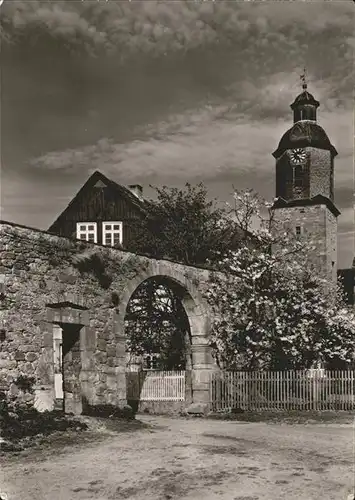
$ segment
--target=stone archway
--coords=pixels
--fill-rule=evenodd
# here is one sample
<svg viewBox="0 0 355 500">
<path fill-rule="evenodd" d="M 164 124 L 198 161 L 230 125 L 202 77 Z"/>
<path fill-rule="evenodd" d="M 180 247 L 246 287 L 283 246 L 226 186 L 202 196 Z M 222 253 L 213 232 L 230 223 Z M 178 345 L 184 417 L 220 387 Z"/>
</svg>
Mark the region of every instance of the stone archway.
<svg viewBox="0 0 355 500">
<path fill-rule="evenodd" d="M 123 349 L 126 343 L 124 319 L 128 303 L 137 288 L 145 281 L 152 278 L 172 283 L 179 288 L 181 301 L 186 313 L 189 322 L 191 337 L 191 367 L 192 405 L 197 406 L 203 410 L 208 409 L 210 397 L 210 374 L 215 365 L 209 343 L 211 327 L 207 304 L 198 289 L 184 273 L 174 267 L 172 263 L 157 261 L 150 261 L 147 268 L 127 283 L 123 292 L 120 296 L 120 301 L 116 311 L 115 328 L 117 344 L 121 346 L 120 361 L 121 370 L 125 365 L 125 353 Z"/>
</svg>

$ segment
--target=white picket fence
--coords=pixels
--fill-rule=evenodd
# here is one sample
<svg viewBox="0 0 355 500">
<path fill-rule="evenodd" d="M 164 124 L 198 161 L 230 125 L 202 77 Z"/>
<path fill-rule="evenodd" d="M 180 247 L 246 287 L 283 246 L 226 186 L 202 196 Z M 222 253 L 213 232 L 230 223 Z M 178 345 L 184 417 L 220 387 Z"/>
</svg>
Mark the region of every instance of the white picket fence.
<svg viewBox="0 0 355 500">
<path fill-rule="evenodd" d="M 126 372 L 127 392 L 127 399 L 137 401 L 183 401 L 185 398 L 185 371 L 160 371 L 150 370 L 146 371 Z"/>
<path fill-rule="evenodd" d="M 303 371 L 273 371 L 246 372 L 240 371 L 230 372 L 226 371 L 214 372 L 211 377 L 211 410 L 216 411 L 226 411 L 236 408 L 248 410 L 355 410 L 355 370 L 338 371 L 305 370 Z"/>
</svg>

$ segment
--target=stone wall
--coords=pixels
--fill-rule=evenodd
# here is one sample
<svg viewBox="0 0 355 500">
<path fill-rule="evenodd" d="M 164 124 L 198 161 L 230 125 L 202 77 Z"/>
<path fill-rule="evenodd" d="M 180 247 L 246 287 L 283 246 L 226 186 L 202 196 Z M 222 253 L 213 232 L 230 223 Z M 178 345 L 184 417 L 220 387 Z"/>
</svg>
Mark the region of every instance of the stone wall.
<svg viewBox="0 0 355 500">
<path fill-rule="evenodd" d="M 168 261 L 158 261 L 126 252 L 89 243 L 51 235 L 45 232 L 8 223 L 0 223 L 0 280 L 3 284 L 1 299 L 0 335 L 0 390 L 16 392 L 14 381 L 19 374 L 36 377 L 35 396 L 48 409 L 55 403 L 55 371 L 53 330 L 60 327 L 64 335 L 70 335 L 69 330 L 77 325 L 80 331 L 81 370 L 80 383 L 82 394 L 89 404 L 111 403 L 116 405 L 126 401 L 125 368 L 126 359 L 124 329 L 124 311 L 130 296 L 144 279 L 158 275 L 178 283 L 184 290 L 186 295 L 185 302 L 194 340 L 198 352 L 197 369 L 210 369 L 211 359 L 208 345 L 208 311 L 202 297 L 203 290 L 208 286 L 209 271 L 186 266 Z M 93 272 L 88 257 L 94 249 L 104 267 L 99 271 Z M 66 365 L 78 356 L 74 348 L 73 354 L 66 354 Z M 71 368 L 71 377 L 79 370 Z"/>
<path fill-rule="evenodd" d="M 309 205 L 311 206 L 281 208 L 276 210 L 276 216 L 279 221 L 286 221 L 285 226 L 289 229 L 295 231 L 296 226 L 301 226 L 302 230 L 301 237 L 315 247 L 310 256 L 312 262 L 322 274 L 324 276 L 336 280 L 336 248 L 337 220 L 325 205 Z M 332 262 L 335 262 L 333 267 Z"/>
<path fill-rule="evenodd" d="M 331 211 L 326 209 L 326 237 L 327 259 L 327 265 L 328 271 L 332 278 L 333 282 L 337 282 L 337 267 L 338 263 L 337 254 L 337 218 Z"/>
<path fill-rule="evenodd" d="M 310 147 L 306 149 L 309 151 L 310 173 L 310 190 L 309 197 L 311 198 L 319 194 L 331 199 L 333 194 L 331 186 L 332 176 L 331 174 L 332 170 L 332 162 L 331 151 L 319 149 L 318 148 Z"/>
<path fill-rule="evenodd" d="M 304 184 L 302 188 L 295 188 L 293 174 L 294 167 L 291 162 L 287 150 L 276 162 L 276 197 L 281 197 L 286 200 L 303 199 L 311 198 L 317 195 L 322 195 L 333 200 L 333 186 L 334 182 L 333 173 L 333 160 L 330 151 L 320 149 L 312 147 L 306 147 L 305 150 L 307 154 L 307 161 L 303 166 L 303 172 Z"/>
<path fill-rule="evenodd" d="M 163 402 L 159 401 L 153 402 L 155 401 L 141 401 L 137 406 L 137 413 L 145 413 L 159 415 L 180 415 L 185 413 L 184 411 L 186 406 L 184 401 L 167 401 Z"/>
</svg>

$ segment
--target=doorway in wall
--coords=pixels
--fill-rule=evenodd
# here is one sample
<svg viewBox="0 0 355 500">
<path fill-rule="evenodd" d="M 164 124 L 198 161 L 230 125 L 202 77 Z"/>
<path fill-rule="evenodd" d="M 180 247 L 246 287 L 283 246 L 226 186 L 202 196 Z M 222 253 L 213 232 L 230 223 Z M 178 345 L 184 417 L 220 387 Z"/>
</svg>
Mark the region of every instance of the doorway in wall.
<svg viewBox="0 0 355 500">
<path fill-rule="evenodd" d="M 54 377 L 56 406 L 68 413 L 80 414 L 82 411 L 82 403 L 80 377 L 81 365 L 80 335 L 81 325 L 71 324 L 62 324 L 59 326 L 55 324 L 53 337 L 54 349 Z"/>
</svg>

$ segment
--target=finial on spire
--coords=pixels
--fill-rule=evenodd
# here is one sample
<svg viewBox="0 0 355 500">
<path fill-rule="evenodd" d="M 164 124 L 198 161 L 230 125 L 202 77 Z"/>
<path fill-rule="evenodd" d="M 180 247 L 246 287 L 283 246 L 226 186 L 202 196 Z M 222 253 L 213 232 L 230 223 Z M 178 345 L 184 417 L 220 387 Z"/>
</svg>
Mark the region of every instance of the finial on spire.
<svg viewBox="0 0 355 500">
<path fill-rule="evenodd" d="M 306 70 L 305 66 L 303 72 L 300 76 L 300 78 L 302 82 L 302 87 L 305 91 L 307 88 L 306 71 Z"/>
</svg>

